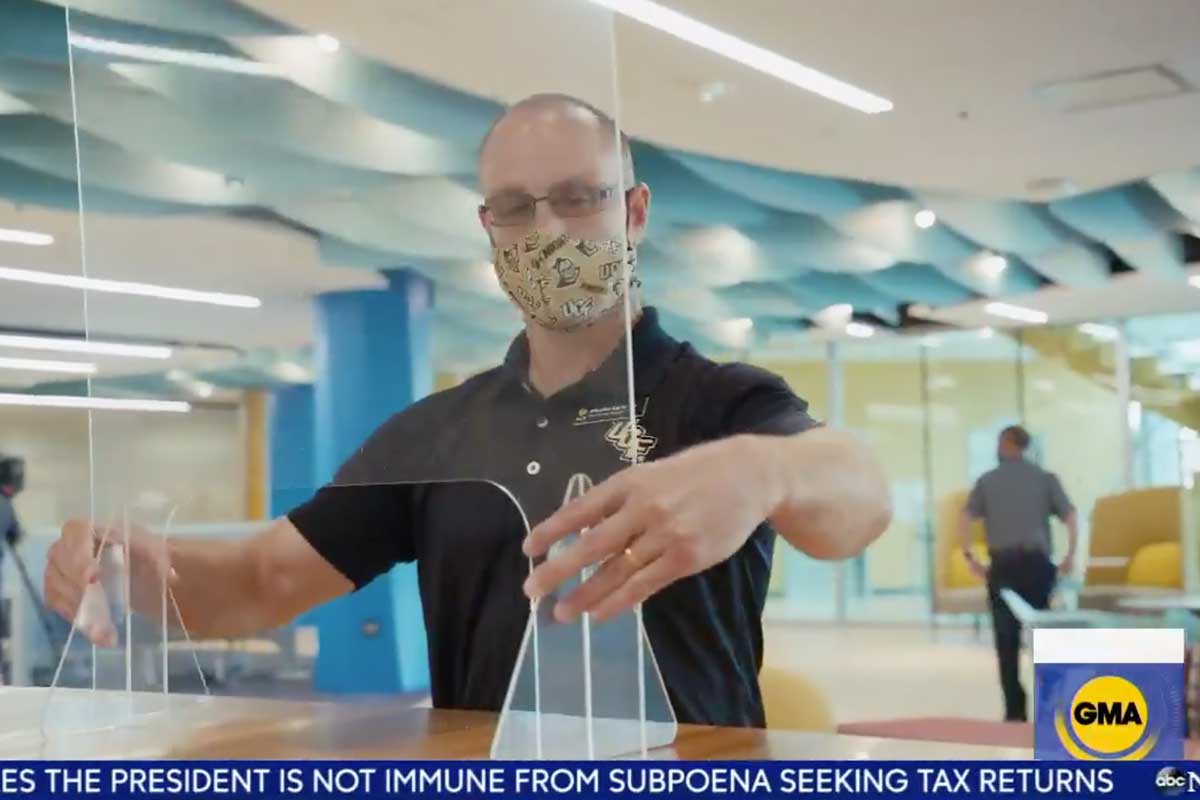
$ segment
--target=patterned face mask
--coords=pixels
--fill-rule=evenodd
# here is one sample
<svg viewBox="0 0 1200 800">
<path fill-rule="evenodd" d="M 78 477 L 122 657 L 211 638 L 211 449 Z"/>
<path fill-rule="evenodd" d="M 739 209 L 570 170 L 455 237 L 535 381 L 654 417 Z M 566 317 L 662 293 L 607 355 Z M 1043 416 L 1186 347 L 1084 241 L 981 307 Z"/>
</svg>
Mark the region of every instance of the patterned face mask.
<svg viewBox="0 0 1200 800">
<path fill-rule="evenodd" d="M 610 314 L 622 305 L 626 282 L 624 268 L 629 265 L 629 286 L 639 286 L 634 274 L 636 263 L 636 252 L 622 240 L 580 240 L 563 235 L 554 237 L 535 230 L 521 242 L 506 248 L 494 248 L 494 265 L 497 277 L 503 289 L 534 321 L 547 329 L 569 331 L 592 324 Z"/>
</svg>

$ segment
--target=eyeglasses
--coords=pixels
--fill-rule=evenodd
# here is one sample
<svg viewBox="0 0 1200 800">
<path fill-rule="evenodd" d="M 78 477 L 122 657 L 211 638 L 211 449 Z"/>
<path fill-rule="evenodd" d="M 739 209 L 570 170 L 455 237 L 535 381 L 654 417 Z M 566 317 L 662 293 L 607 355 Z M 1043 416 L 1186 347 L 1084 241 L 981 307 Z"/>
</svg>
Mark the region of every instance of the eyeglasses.
<svg viewBox="0 0 1200 800">
<path fill-rule="evenodd" d="M 537 203 L 547 201 L 554 214 L 561 218 L 572 218 L 588 216 L 599 212 L 608 207 L 618 192 L 615 186 L 592 187 L 578 184 L 552 188 L 545 196 L 537 197 L 521 192 L 505 192 L 488 199 L 481 209 L 489 214 L 493 225 L 504 227 L 530 224 L 535 220 Z M 627 201 L 631 189 L 626 191 L 625 196 Z"/>
</svg>

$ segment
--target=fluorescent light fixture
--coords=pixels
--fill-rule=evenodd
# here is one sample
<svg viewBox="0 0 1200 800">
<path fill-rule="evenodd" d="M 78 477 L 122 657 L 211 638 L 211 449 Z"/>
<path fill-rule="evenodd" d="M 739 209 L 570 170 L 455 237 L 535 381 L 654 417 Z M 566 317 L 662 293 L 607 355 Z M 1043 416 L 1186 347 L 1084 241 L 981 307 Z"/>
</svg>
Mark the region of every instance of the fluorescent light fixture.
<svg viewBox="0 0 1200 800">
<path fill-rule="evenodd" d="M 95 364 L 79 362 L 69 362 L 53 360 L 14 358 L 0 357 L 0 369 L 7 369 L 31 371 L 79 374 L 91 375 L 96 373 L 97 369 Z"/>
<path fill-rule="evenodd" d="M 185 413 L 191 411 L 191 406 L 188 402 L 94 397 L 43 395 L 7 393 L 0 393 L 0 406 L 45 407 L 72 409 Z"/>
<path fill-rule="evenodd" d="M 592 0 L 592 2 L 695 45 L 834 101 L 866 113 L 877 113 L 889 111 L 894 107 L 891 101 L 871 93 L 701 22 L 651 0 Z"/>
<path fill-rule="evenodd" d="M 318 48 L 327 53 L 336 53 L 340 48 L 340 41 L 331 35 L 322 33 L 315 36 L 315 41 Z"/>
<path fill-rule="evenodd" d="M 929 348 L 936 348 L 941 346 L 942 342 L 938 337 L 930 335 L 928 336 L 922 337 L 921 342 L 922 345 Z"/>
<path fill-rule="evenodd" d="M 55 240 L 52 235 L 38 232 L 13 229 L 0 228 L 0 243 L 8 243 L 35 246 L 47 246 L 53 244 Z"/>
<path fill-rule="evenodd" d="M 1099 341 L 1116 341 L 1120 335 L 1119 329 L 1108 325 L 1093 323 L 1082 323 L 1077 326 L 1077 330 Z"/>
<path fill-rule="evenodd" d="M 277 76 L 281 74 L 279 68 L 273 65 L 236 57 L 206 52 L 176 49 L 99 38 L 72 32 L 69 36 L 70 45 L 79 50 L 124 58 L 170 64 L 207 70 L 262 76 Z"/>
<path fill-rule="evenodd" d="M 996 334 L 993 328 L 989 326 L 985 326 L 978 331 L 979 337 L 983 339 L 988 339 L 992 338 Z"/>
<path fill-rule="evenodd" d="M 1188 282 L 1190 286 L 1200 289 L 1200 275 L 1193 275 L 1188 278 Z"/>
<path fill-rule="evenodd" d="M 168 287 L 141 283 L 99 279 L 80 276 L 4 267 L 0 267 L 0 280 L 5 280 L 107 293 L 152 297 L 162 299 L 244 308 L 259 308 L 262 304 L 261 300 L 251 296 Z"/>
<path fill-rule="evenodd" d="M 989 254 L 979 261 L 979 268 L 983 275 L 992 279 L 998 278 L 1008 267 L 1008 263 L 1005 257 L 995 254 Z"/>
<path fill-rule="evenodd" d="M 918 228 L 927 229 L 933 226 L 937 220 L 936 213 L 928 209 L 923 209 L 914 214 L 914 223 Z"/>
<path fill-rule="evenodd" d="M 1034 324 L 1044 324 L 1049 320 L 1049 315 L 1043 311 L 1001 302 L 990 302 L 985 307 L 985 311 L 991 315 L 1016 321 Z"/>
<path fill-rule="evenodd" d="M 0 347 L 90 354 L 153 359 L 169 359 L 172 354 L 172 349 L 164 346 L 137 345 L 66 338 L 44 337 L 10 334 L 0 334 Z"/>
<path fill-rule="evenodd" d="M 846 325 L 844 330 L 847 335 L 857 338 L 869 338 L 874 335 L 875 330 L 874 327 L 868 324 L 857 322 L 851 322 Z"/>
</svg>

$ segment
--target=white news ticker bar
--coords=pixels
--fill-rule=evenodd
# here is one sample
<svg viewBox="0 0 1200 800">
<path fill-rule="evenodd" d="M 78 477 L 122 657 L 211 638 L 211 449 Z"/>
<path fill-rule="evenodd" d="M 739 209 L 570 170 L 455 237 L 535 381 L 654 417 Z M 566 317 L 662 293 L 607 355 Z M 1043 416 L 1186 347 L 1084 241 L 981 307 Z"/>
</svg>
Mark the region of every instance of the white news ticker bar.
<svg viewBox="0 0 1200 800">
<path fill-rule="evenodd" d="M 1107 628 L 1072 629 L 1046 629 L 1033 630 L 1033 656 L 1035 664 L 1183 664 L 1185 652 L 1184 630 L 1168 628 L 1145 629 Z"/>
</svg>

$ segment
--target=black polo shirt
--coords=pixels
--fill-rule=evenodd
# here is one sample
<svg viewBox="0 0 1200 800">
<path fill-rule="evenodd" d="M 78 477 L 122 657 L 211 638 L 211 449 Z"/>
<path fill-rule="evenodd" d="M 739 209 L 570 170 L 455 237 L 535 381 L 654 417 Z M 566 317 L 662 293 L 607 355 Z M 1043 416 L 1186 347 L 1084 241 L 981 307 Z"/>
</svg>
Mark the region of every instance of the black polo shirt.
<svg viewBox="0 0 1200 800">
<path fill-rule="evenodd" d="M 520 547 L 526 534 L 520 511 L 495 482 L 510 490 L 533 526 L 560 507 L 569 477 L 582 471 L 598 482 L 620 469 L 629 444 L 627 396 L 624 348 L 582 382 L 544 399 L 527 385 L 528 345 L 523 334 L 515 340 L 503 365 L 412 405 L 383 424 L 325 488 L 288 516 L 315 549 L 359 588 L 400 562 L 416 560 L 429 652 L 433 703 L 441 708 L 501 709 L 530 611 L 521 587 L 530 567 Z M 772 560 L 774 533 L 764 522 L 732 557 L 698 574 L 679 580 L 646 601 L 642 617 L 669 695 L 680 722 L 761 726 L 766 724 L 757 679 L 763 645 L 761 621 Z M 664 458 L 699 443 L 740 433 L 793 434 L 815 426 L 805 404 L 777 375 L 744 364 L 712 362 L 662 331 L 654 309 L 647 309 L 633 331 L 635 405 L 645 432 L 636 439 L 644 461 Z"/>
</svg>

